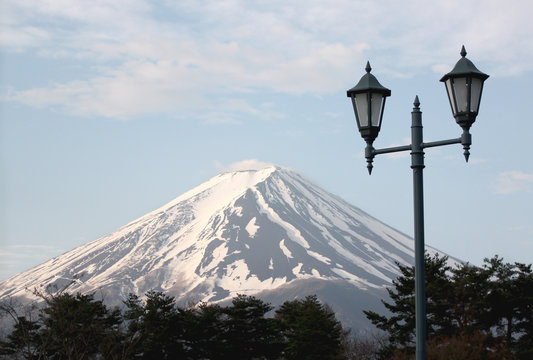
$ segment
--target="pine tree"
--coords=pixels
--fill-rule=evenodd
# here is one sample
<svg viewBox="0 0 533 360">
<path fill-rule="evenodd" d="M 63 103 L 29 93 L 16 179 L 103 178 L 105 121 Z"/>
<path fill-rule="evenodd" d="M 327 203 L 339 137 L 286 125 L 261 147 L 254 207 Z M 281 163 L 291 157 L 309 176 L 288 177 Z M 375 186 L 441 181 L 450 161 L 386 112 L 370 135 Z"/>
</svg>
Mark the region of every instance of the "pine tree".
<svg viewBox="0 0 533 360">
<path fill-rule="evenodd" d="M 382 301 L 385 307 L 393 314 L 389 317 L 370 311 L 363 311 L 368 319 L 380 329 L 389 333 L 390 349 L 401 347 L 410 348 L 414 347 L 415 331 L 415 296 L 414 292 L 415 284 L 415 278 L 414 267 L 409 267 L 397 264 L 401 273 L 399 277 L 393 281 L 393 287 L 387 290 L 392 302 Z M 427 332 L 429 336 L 440 335 L 448 335 L 454 332 L 449 306 L 449 297 L 453 292 L 447 274 L 451 269 L 447 264 L 447 257 L 430 257 L 427 253 L 425 259 L 426 293 Z"/>
<path fill-rule="evenodd" d="M 39 332 L 40 326 L 38 322 L 29 320 L 24 316 L 19 316 L 16 320 L 13 331 L 8 335 L 6 340 L 0 342 L 0 355 L 10 356 L 14 358 L 21 357 L 25 359 L 37 359 L 43 352 L 42 345 L 39 336 Z"/>
<path fill-rule="evenodd" d="M 73 295 L 63 293 L 59 295 L 45 297 L 46 305 L 39 315 L 42 326 L 38 333 L 40 345 L 50 359 L 90 359 L 101 353 L 101 346 L 108 344 L 105 339 L 118 333 L 121 320 L 119 311 L 109 311 L 102 301 L 94 299 L 94 294 L 83 295 L 79 294 Z"/>
<path fill-rule="evenodd" d="M 278 331 L 275 320 L 271 318 L 266 318 L 266 314 L 274 308 L 265 302 L 252 296 L 239 295 L 232 300 L 232 305 L 224 309 L 226 317 L 224 323 L 225 334 L 224 337 L 227 344 L 227 348 L 232 359 L 256 359 L 263 358 L 270 359 L 277 358 L 281 352 L 281 338 Z"/>
<path fill-rule="evenodd" d="M 426 254 L 425 263 L 426 278 L 427 330 L 429 343 L 441 354 L 447 353 L 447 348 L 455 347 L 449 354 L 456 353 L 460 347 L 470 354 L 469 358 L 512 358 L 529 359 L 533 353 L 532 328 L 533 290 L 533 277 L 530 265 L 505 263 L 497 256 L 491 259 L 485 259 L 485 264 L 481 267 L 464 264 L 452 269 L 447 264 L 447 257 L 431 257 Z M 401 274 L 393 283 L 393 287 L 388 290 L 392 302 L 382 301 L 392 315 L 386 316 L 370 311 L 365 311 L 366 316 L 380 329 L 385 331 L 389 337 L 389 344 L 382 353 L 383 357 L 393 355 L 398 359 L 404 354 L 409 357 L 414 349 L 415 314 L 414 297 L 414 267 L 399 266 Z M 431 349 L 428 345 L 428 357 Z"/>
<path fill-rule="evenodd" d="M 182 313 L 185 325 L 185 332 L 184 334 L 186 346 L 188 350 L 187 355 L 189 359 L 210 359 L 215 360 L 220 359 L 224 359 L 227 354 L 223 336 L 225 331 L 224 326 L 224 321 L 225 315 L 221 306 L 215 304 L 209 305 L 203 303 L 193 309 L 188 309 Z"/>
<path fill-rule="evenodd" d="M 128 331 L 126 337 L 128 342 L 127 347 L 129 356 L 145 359 L 173 359 L 184 355 L 185 351 L 183 341 L 183 322 L 180 315 L 180 311 L 175 304 L 174 298 L 161 292 L 153 291 L 146 292 L 146 299 L 144 303 L 135 295 L 130 295 L 125 302 L 127 309 L 124 316 L 128 323 Z"/>
<path fill-rule="evenodd" d="M 341 323 L 336 319 L 333 311 L 327 306 L 321 304 L 315 295 L 309 296 L 302 300 L 286 301 L 276 312 L 276 319 L 280 322 L 281 331 L 285 341 L 283 359 L 299 359 L 304 360 L 323 359 L 343 359 L 343 354 L 341 340 L 343 329 Z"/>
<path fill-rule="evenodd" d="M 496 256 L 491 259 L 485 259 L 484 270 L 488 272 L 490 281 L 487 297 L 487 325 L 496 330 L 498 337 L 505 347 L 512 349 L 520 359 L 531 359 L 533 354 L 533 273 L 530 265 L 518 263 L 511 264 L 503 262 L 502 258 Z"/>
</svg>

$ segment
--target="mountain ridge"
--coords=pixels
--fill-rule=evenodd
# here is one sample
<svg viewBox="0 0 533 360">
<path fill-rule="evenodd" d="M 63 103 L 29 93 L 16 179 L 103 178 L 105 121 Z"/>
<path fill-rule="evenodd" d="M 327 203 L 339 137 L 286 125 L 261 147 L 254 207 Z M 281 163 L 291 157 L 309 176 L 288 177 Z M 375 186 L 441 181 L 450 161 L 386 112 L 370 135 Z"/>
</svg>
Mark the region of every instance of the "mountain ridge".
<svg viewBox="0 0 533 360">
<path fill-rule="evenodd" d="M 10 297 L 32 300 L 34 296 L 26 290 L 36 288 L 51 292 L 67 286 L 67 291 L 84 293 L 98 291 L 111 303 L 118 304 L 130 293 L 141 295 L 151 289 L 166 292 L 182 303 L 190 301 L 223 302 L 238 294 L 252 295 L 263 294 L 281 301 L 284 292 L 303 291 L 312 284 L 308 294 L 314 293 L 312 286 L 331 289 L 323 294 L 339 292 L 339 296 L 386 297 L 385 287 L 399 274 L 396 264 L 410 265 L 413 261 L 414 247 L 412 239 L 309 181 L 296 172 L 284 167 L 270 165 L 260 168 L 222 173 L 184 193 L 168 203 L 134 220 L 108 235 L 78 247 L 36 267 L 0 282 L 0 300 Z"/>
</svg>

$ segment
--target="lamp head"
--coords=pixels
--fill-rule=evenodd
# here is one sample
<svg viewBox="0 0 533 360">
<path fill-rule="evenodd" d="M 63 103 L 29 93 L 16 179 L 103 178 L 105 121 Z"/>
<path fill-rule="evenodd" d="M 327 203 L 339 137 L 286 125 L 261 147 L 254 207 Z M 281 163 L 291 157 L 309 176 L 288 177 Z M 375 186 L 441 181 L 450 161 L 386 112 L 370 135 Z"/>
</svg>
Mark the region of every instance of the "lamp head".
<svg viewBox="0 0 533 360">
<path fill-rule="evenodd" d="M 362 76 L 357 85 L 347 91 L 347 96 L 351 98 L 355 114 L 358 129 L 367 143 L 371 144 L 379 134 L 382 120 L 386 97 L 391 96 L 391 91 L 381 85 L 375 76 L 370 73 L 372 69 L 368 61 L 366 67 L 366 74 Z"/>
<path fill-rule="evenodd" d="M 456 64 L 452 71 L 443 76 L 440 81 L 445 83 L 447 92 L 453 115 L 457 122 L 464 130 L 468 130 L 475 120 L 479 111 L 479 107 L 484 81 L 490 76 L 477 69 L 475 65 L 470 60 L 466 58 L 466 51 L 463 45 L 461 52 L 461 58 Z"/>
</svg>

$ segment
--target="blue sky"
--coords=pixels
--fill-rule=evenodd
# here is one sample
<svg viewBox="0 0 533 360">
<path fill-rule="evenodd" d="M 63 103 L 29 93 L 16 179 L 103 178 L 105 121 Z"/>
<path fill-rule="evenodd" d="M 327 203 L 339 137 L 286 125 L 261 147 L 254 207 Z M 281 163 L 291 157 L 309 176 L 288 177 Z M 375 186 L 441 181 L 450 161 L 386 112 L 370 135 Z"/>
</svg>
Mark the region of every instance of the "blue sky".
<svg viewBox="0 0 533 360">
<path fill-rule="evenodd" d="M 471 131 L 473 138 L 470 164 L 465 164 L 460 145 L 426 149 L 425 190 L 426 242 L 453 256 L 477 264 L 497 253 L 508 261 L 533 262 L 533 179 L 531 101 L 533 78 L 533 5 L 529 0 L 503 1 L 327 1 L 144 1 L 3 0 L 0 5 L 0 280 L 108 233 L 167 202 L 237 162 L 253 159 L 294 168 L 324 188 L 412 236 L 412 183 L 409 154 L 376 157 L 372 177 L 366 173 L 363 142 L 356 129 L 353 112 L 345 91 L 357 83 L 368 59 L 378 80 L 393 91 L 386 105 L 382 130 L 374 146 L 381 147 L 407 144 L 410 134 L 410 113 L 415 95 L 420 96 L 426 142 L 458 137 L 461 129 L 453 121 L 443 84 L 437 81 L 456 64 L 462 44 L 478 68 L 491 76 L 486 83 L 478 118 Z"/>
</svg>

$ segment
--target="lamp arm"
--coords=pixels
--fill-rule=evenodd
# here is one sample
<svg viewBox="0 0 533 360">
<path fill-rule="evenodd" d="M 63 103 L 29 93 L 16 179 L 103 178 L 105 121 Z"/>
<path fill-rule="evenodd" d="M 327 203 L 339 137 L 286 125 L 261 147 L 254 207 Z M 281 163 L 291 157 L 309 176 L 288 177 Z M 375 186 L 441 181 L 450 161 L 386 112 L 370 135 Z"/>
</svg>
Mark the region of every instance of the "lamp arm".
<svg viewBox="0 0 533 360">
<path fill-rule="evenodd" d="M 469 149 L 472 142 L 472 137 L 468 129 L 464 129 L 461 137 L 452 139 L 422 143 L 421 146 L 422 149 L 427 148 L 450 145 L 455 144 L 462 144 L 464 149 L 464 155 L 467 163 L 470 155 Z M 373 148 L 373 142 L 367 142 L 367 145 L 365 149 L 365 157 L 368 163 L 367 167 L 370 175 L 373 167 L 373 160 L 376 155 L 398 152 L 408 151 L 412 150 L 412 145 L 407 145 L 378 149 Z"/>
<path fill-rule="evenodd" d="M 374 149 L 374 155 L 384 154 L 389 153 L 397 152 L 408 151 L 412 149 L 411 145 L 403 145 L 405 146 L 400 146 L 387 148 L 379 149 Z"/>
<path fill-rule="evenodd" d="M 367 141 L 367 145 L 365 149 L 365 157 L 367 161 L 367 168 L 370 175 L 373 167 L 373 160 L 376 155 L 396 152 L 409 151 L 412 149 L 412 145 L 408 145 L 379 149 L 374 149 L 372 142 Z"/>
<path fill-rule="evenodd" d="M 376 149 L 372 147 L 371 154 L 375 156 L 376 155 L 389 153 L 407 151 L 411 150 L 411 145 L 405 145 L 401 146 L 393 147 L 388 148 Z M 459 138 L 430 142 L 426 143 L 422 143 L 422 148 L 427 148 L 441 146 L 454 144 L 463 143 L 463 138 L 465 135 L 464 133 L 463 136 Z M 469 133 L 470 137 L 471 142 L 471 136 Z"/>
<path fill-rule="evenodd" d="M 465 159 L 467 163 L 468 162 L 470 154 L 469 150 L 472 143 L 472 137 L 470 133 L 469 134 L 469 129 L 464 128 L 461 137 L 453 139 L 437 141 L 426 143 L 422 143 L 422 148 L 427 148 L 447 145 L 458 144 L 462 144 L 463 146 Z"/>
<path fill-rule="evenodd" d="M 422 143 L 422 148 L 427 148 L 441 146 L 454 144 L 461 143 L 462 138 L 456 138 L 454 139 L 445 140 L 430 142 L 426 143 Z"/>
</svg>

